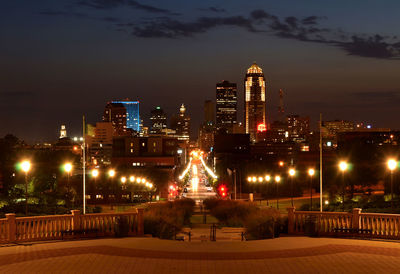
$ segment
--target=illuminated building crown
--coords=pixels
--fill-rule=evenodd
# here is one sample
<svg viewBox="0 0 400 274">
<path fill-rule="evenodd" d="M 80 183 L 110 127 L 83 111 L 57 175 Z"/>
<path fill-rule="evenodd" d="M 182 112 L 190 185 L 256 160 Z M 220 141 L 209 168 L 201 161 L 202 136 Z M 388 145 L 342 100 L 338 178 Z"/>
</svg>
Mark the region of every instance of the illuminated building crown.
<svg viewBox="0 0 400 274">
<path fill-rule="evenodd" d="M 253 63 L 249 69 L 248 67 L 247 73 L 250 74 L 259 74 L 263 73 L 261 68 L 255 63 Z"/>
</svg>

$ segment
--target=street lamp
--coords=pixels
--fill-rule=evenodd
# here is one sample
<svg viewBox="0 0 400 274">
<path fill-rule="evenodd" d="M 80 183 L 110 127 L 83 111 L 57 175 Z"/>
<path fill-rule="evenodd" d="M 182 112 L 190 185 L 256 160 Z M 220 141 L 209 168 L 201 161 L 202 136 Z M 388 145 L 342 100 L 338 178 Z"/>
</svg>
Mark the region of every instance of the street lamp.
<svg viewBox="0 0 400 274">
<path fill-rule="evenodd" d="M 28 213 L 28 184 L 27 175 L 31 167 L 31 165 L 30 161 L 24 160 L 21 164 L 21 168 L 25 173 L 25 214 L 27 217 Z"/>
<path fill-rule="evenodd" d="M 108 174 L 111 179 L 112 178 L 114 177 L 116 173 L 115 170 L 111 169 L 108 171 Z"/>
<path fill-rule="evenodd" d="M 70 174 L 72 170 L 73 167 L 71 163 L 67 162 L 69 163 L 65 163 L 63 169 L 64 167 L 64 170 L 67 174 L 67 199 L 69 199 L 70 189 Z M 68 202 L 69 204 L 69 201 Z"/>
<path fill-rule="evenodd" d="M 345 161 L 340 161 L 339 164 L 339 169 L 341 170 L 342 174 L 342 209 L 344 212 L 345 208 L 344 204 L 345 200 L 345 185 L 344 174 L 345 172 L 348 168 L 348 163 Z"/>
<path fill-rule="evenodd" d="M 92 177 L 96 179 L 98 177 L 99 173 L 100 172 L 96 169 L 93 169 L 91 172 Z"/>
<path fill-rule="evenodd" d="M 116 200 L 116 194 L 113 182 L 113 179 L 116 173 L 114 169 L 110 169 L 109 171 L 108 169 L 108 175 L 110 179 L 111 189 L 112 194 L 113 192 L 113 201 L 110 201 L 111 206 L 110 207 L 111 210 L 113 210 L 113 202 L 117 201 Z M 109 195 L 108 198 L 110 198 L 110 197 Z M 110 200 L 112 199 L 108 199 Z"/>
<path fill-rule="evenodd" d="M 315 170 L 313 168 L 309 168 L 311 169 L 308 169 L 308 173 L 310 177 L 310 211 L 312 211 L 312 189 L 313 177 L 315 173 Z"/>
<path fill-rule="evenodd" d="M 293 197 L 293 178 L 296 172 L 294 168 L 290 168 L 289 171 L 289 175 L 291 179 L 291 203 L 292 207 L 294 206 Z"/>
<path fill-rule="evenodd" d="M 267 181 L 266 188 L 266 194 L 267 202 L 267 206 L 269 206 L 268 191 L 268 183 L 270 182 L 271 178 L 271 176 L 270 175 L 266 175 L 265 178 L 266 183 Z"/>
<path fill-rule="evenodd" d="M 277 209 L 279 209 L 279 202 L 278 187 L 279 183 L 281 179 L 282 178 L 278 175 L 276 176 L 275 177 L 276 186 L 277 202 Z"/>
<path fill-rule="evenodd" d="M 390 170 L 391 178 L 391 210 L 393 213 L 393 171 L 396 169 L 397 165 L 397 161 L 393 159 L 389 159 L 387 162 L 388 169 Z"/>
</svg>

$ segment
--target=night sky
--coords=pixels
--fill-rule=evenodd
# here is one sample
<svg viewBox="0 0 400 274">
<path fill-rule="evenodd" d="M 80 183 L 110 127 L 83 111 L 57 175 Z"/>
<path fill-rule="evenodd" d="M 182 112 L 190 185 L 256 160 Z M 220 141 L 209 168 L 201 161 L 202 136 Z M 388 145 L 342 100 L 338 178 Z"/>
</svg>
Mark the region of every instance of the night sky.
<svg viewBox="0 0 400 274">
<path fill-rule="evenodd" d="M 238 83 L 239 103 L 239 121 L 243 116 L 243 80 L 247 68 L 255 61 L 262 67 L 267 81 L 267 116 L 270 123 L 277 115 L 279 87 L 285 90 L 285 110 L 287 114 L 309 115 L 314 128 L 321 111 L 326 119 L 343 119 L 368 122 L 377 127 L 388 127 L 399 129 L 398 117 L 400 100 L 400 29 L 400 1 L 328 1 L 314 0 L 246 1 L 126 0 L 15 0 L 0 2 L 0 137 L 10 132 L 27 141 L 56 140 L 61 123 L 67 125 L 69 135 L 80 134 L 82 114 L 86 114 L 89 122 L 100 121 L 106 101 L 130 97 L 141 102 L 141 115 L 148 127 L 150 109 L 160 105 L 170 116 L 178 111 L 181 103 L 185 103 L 193 121 L 192 130 L 194 134 L 203 118 L 203 102 L 208 99 L 215 101 L 215 83 L 226 80 Z"/>
</svg>

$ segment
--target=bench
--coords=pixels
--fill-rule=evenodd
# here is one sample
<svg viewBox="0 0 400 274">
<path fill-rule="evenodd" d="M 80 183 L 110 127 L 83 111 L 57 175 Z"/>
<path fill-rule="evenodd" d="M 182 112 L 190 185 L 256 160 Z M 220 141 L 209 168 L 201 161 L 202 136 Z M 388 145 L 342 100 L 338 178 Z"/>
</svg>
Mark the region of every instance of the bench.
<svg viewBox="0 0 400 274">
<path fill-rule="evenodd" d="M 238 234 L 241 236 L 233 237 L 232 236 L 232 240 L 239 239 L 241 239 L 241 241 L 246 241 L 246 230 L 245 228 L 237 227 L 222 227 L 221 230 L 222 233 L 229 233 L 234 234 Z"/>
<path fill-rule="evenodd" d="M 62 240 L 64 239 L 64 235 L 82 235 L 95 234 L 96 239 L 97 238 L 99 230 L 100 229 L 95 228 L 93 229 L 86 229 L 68 230 L 62 230 L 61 233 Z"/>
<path fill-rule="evenodd" d="M 234 227 L 222 227 L 221 230 L 222 233 L 237 233 L 242 234 L 240 233 L 245 232 L 245 228 L 238 227 L 240 228 Z"/>
</svg>

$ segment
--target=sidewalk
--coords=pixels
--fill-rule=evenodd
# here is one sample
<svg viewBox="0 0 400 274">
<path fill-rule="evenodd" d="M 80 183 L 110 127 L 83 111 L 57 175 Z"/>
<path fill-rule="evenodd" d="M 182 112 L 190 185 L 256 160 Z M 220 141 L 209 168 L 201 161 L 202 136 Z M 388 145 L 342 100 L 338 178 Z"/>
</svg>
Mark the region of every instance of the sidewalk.
<svg viewBox="0 0 400 274">
<path fill-rule="evenodd" d="M 250 273 L 312 273 L 365 273 L 398 272 L 400 265 L 400 243 L 375 241 L 325 238 L 286 237 L 277 239 L 243 242 L 180 242 L 147 238 L 130 238 L 89 240 L 62 242 L 41 243 L 25 246 L 21 245 L 4 247 L 0 248 L 0 272 L 15 273 L 68 273 L 117 273 L 121 272 L 152 273 Z"/>
</svg>

